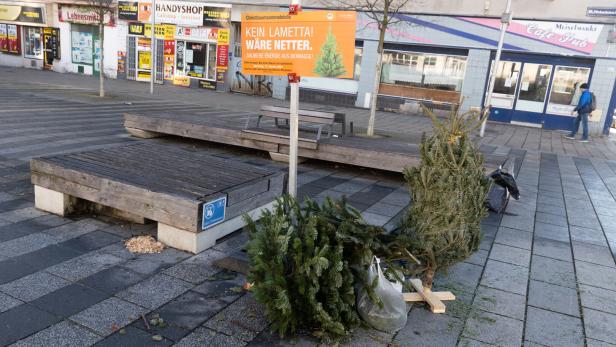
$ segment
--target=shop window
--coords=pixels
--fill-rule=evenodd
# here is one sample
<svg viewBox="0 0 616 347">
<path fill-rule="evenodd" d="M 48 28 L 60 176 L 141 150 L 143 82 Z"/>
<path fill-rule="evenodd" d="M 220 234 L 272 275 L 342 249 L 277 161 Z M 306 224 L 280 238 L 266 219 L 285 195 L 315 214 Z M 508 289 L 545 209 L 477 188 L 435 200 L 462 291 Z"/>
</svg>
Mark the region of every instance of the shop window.
<svg viewBox="0 0 616 347">
<path fill-rule="evenodd" d="M 496 94 L 500 94 L 509 96 L 513 97 L 515 93 L 517 86 L 522 63 L 518 62 L 500 61 L 496 70 L 495 73 L 496 74 L 494 88 L 493 92 Z"/>
<path fill-rule="evenodd" d="M 404 86 L 425 88 L 459 92 L 461 89 L 466 68 L 466 57 L 424 53 L 402 52 L 385 51 L 384 55 L 381 82 L 383 83 Z"/>
<path fill-rule="evenodd" d="M 71 24 L 71 61 L 76 64 L 92 65 L 95 71 L 100 71 L 100 42 L 98 39 L 98 28 L 92 25 L 74 24 Z"/>
<path fill-rule="evenodd" d="M 24 27 L 24 57 L 28 58 L 39 59 L 43 59 L 43 51 L 42 32 L 41 28 L 35 27 Z"/>
<path fill-rule="evenodd" d="M 216 80 L 216 44 L 212 43 L 193 42 L 185 41 L 178 41 L 176 48 L 176 70 L 178 74 L 188 76 L 199 79 L 212 80 Z"/>
<path fill-rule="evenodd" d="M 435 66 L 438 58 L 431 56 L 424 58 L 424 65 L 429 66 Z"/>
<path fill-rule="evenodd" d="M 359 81 L 360 77 L 361 69 L 361 65 L 363 52 L 363 48 L 357 47 L 356 47 L 354 51 L 354 69 L 353 80 L 358 81 Z"/>
<path fill-rule="evenodd" d="M 571 113 L 573 109 L 577 106 L 581 93 L 580 85 L 588 82 L 590 74 L 590 68 L 561 66 L 555 66 L 554 74 L 547 112 L 549 113 L 566 115 Z"/>
<path fill-rule="evenodd" d="M 241 23 L 237 22 L 233 22 L 232 24 L 233 32 L 234 48 L 233 46 L 233 57 L 237 58 L 241 58 L 241 41 L 242 37 L 241 30 Z"/>
</svg>

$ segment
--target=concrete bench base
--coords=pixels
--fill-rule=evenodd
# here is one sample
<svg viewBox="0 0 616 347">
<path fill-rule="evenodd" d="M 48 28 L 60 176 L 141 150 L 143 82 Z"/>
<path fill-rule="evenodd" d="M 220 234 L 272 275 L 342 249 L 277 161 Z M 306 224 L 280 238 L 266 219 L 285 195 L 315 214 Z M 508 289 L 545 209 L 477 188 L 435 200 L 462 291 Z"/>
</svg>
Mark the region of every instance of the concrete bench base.
<svg viewBox="0 0 616 347">
<path fill-rule="evenodd" d="M 135 128 L 127 127 L 126 126 L 126 131 L 133 136 L 138 138 L 147 139 L 155 138 L 165 136 L 164 134 L 157 132 L 149 131 Z"/>
<path fill-rule="evenodd" d="M 77 212 L 84 212 L 116 218 L 133 223 L 141 224 L 145 224 L 149 221 L 143 217 L 124 211 L 90 201 L 85 200 L 40 186 L 34 184 L 35 203 L 35 207 L 40 210 L 64 217 Z"/>
<path fill-rule="evenodd" d="M 190 252 L 196 254 L 214 246 L 217 240 L 238 230 L 246 225 L 241 215 L 236 217 L 198 233 L 184 230 L 173 227 L 159 222 L 157 228 L 157 237 L 159 241 L 170 247 Z M 275 201 L 269 203 L 254 209 L 246 213 L 253 219 L 259 219 L 263 210 L 273 208 Z"/>
<path fill-rule="evenodd" d="M 77 203 L 77 199 L 69 195 L 49 189 L 34 184 L 35 203 L 35 207 L 40 210 L 64 217 L 73 212 Z"/>
<path fill-rule="evenodd" d="M 281 153 L 273 152 L 269 152 L 270 158 L 274 161 L 288 163 L 289 161 L 289 156 L 290 155 Z M 307 158 L 302 157 L 298 157 L 298 164 L 304 163 L 307 159 Z"/>
</svg>

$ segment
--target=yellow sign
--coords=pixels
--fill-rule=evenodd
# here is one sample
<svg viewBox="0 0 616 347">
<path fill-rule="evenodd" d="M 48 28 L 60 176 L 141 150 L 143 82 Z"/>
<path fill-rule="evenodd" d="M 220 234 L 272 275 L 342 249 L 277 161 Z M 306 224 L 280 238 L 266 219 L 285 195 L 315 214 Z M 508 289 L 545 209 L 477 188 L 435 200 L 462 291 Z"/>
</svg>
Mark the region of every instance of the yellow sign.
<svg viewBox="0 0 616 347">
<path fill-rule="evenodd" d="M 141 81 L 147 81 L 151 79 L 151 75 L 150 71 L 138 71 L 137 74 L 137 79 Z"/>
<path fill-rule="evenodd" d="M 345 78 L 353 78 L 356 12 L 350 11 L 305 11 L 296 15 L 280 12 L 269 12 L 247 13 L 242 14 L 242 69 L 244 74 L 263 75 L 286 75 L 293 73 L 302 76 Z"/>
<path fill-rule="evenodd" d="M 142 69 L 146 70 L 151 68 L 150 62 L 151 60 L 151 55 L 149 51 L 139 51 L 138 54 L 138 69 Z"/>
<path fill-rule="evenodd" d="M 177 75 L 173 77 L 173 85 L 188 87 L 190 86 L 190 78 L 186 76 L 177 76 Z"/>
<path fill-rule="evenodd" d="M 155 27 L 155 36 L 157 39 L 172 40 L 174 39 L 176 29 L 175 25 L 165 24 L 157 24 Z M 144 24 L 144 36 L 151 37 L 151 24 Z"/>
<path fill-rule="evenodd" d="M 230 33 L 229 29 L 220 29 L 218 30 L 218 34 L 217 41 L 218 45 L 229 45 L 230 39 Z"/>
<path fill-rule="evenodd" d="M 17 5 L 0 5 L 0 20 L 5 20 L 12 21 L 17 20 L 21 13 L 21 6 Z"/>
</svg>

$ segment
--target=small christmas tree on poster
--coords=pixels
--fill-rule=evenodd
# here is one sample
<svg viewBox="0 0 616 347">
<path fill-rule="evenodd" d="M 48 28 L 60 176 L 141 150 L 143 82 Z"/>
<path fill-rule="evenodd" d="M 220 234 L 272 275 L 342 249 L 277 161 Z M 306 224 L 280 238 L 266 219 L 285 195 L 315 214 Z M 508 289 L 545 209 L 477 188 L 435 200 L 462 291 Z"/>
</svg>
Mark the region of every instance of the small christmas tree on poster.
<svg viewBox="0 0 616 347">
<path fill-rule="evenodd" d="M 321 47 L 320 53 L 316 62 L 314 72 L 320 76 L 325 77 L 337 77 L 346 73 L 346 71 L 344 67 L 342 54 L 338 51 L 336 38 L 330 26 L 325 42 Z"/>
</svg>

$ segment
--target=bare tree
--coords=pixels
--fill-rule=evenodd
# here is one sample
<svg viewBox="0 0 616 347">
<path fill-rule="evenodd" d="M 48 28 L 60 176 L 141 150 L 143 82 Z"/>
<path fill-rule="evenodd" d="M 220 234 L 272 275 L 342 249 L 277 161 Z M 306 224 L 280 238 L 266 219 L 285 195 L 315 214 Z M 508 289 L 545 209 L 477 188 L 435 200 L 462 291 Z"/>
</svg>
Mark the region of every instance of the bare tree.
<svg viewBox="0 0 616 347">
<path fill-rule="evenodd" d="M 99 97 L 105 97 L 104 80 L 104 29 L 106 22 L 106 18 L 112 18 L 115 10 L 114 1 L 112 0 L 87 0 L 89 6 L 92 12 L 96 13 L 96 19 L 98 27 L 99 32 L 100 44 L 100 57 L 99 80 Z"/>
<path fill-rule="evenodd" d="M 323 4 L 329 7 L 334 7 L 362 12 L 366 16 L 374 23 L 376 24 L 379 32 L 379 38 L 377 52 L 378 56 L 376 65 L 374 83 L 371 95 L 370 108 L 370 114 L 367 132 L 367 136 L 373 136 L 374 132 L 376 113 L 377 100 L 381 78 L 381 73 L 383 60 L 384 42 L 386 33 L 389 26 L 400 22 L 398 14 L 407 7 L 411 0 L 320 0 Z"/>
</svg>

